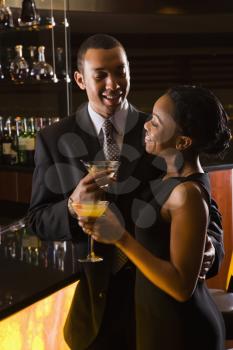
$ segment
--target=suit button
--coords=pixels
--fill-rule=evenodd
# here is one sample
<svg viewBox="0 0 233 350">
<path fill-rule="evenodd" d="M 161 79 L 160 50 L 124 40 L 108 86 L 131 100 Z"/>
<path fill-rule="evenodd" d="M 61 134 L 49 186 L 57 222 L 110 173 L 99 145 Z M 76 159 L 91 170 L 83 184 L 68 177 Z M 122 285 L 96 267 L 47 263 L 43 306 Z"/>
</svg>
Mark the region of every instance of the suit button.
<svg viewBox="0 0 233 350">
<path fill-rule="evenodd" d="M 103 292 L 99 292 L 98 296 L 100 296 L 98 297 L 102 299 L 105 295 L 105 293 Z"/>
</svg>

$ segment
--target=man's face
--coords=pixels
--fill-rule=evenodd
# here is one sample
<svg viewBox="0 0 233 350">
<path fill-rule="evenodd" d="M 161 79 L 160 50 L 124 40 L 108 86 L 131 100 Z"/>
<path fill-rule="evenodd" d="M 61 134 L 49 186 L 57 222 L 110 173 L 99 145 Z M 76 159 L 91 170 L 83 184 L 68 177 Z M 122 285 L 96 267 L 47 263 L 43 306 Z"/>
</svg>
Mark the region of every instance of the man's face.
<svg viewBox="0 0 233 350">
<path fill-rule="evenodd" d="M 128 94 L 130 85 L 130 80 L 129 67 L 126 55 L 124 51 L 121 47 L 115 47 L 111 49 L 88 49 L 83 59 L 83 72 L 75 72 L 75 79 L 80 88 L 86 91 L 90 104 L 94 111 L 104 117 L 110 117 L 118 108 L 122 106 Z"/>
</svg>

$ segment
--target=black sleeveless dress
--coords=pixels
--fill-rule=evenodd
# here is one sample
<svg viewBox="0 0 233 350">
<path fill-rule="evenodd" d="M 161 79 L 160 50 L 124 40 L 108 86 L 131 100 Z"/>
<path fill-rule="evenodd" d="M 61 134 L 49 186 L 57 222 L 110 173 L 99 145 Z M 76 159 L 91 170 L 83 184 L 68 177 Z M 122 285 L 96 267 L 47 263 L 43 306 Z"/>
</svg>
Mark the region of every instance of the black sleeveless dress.
<svg viewBox="0 0 233 350">
<path fill-rule="evenodd" d="M 136 302 L 137 342 L 137 350 L 224 350 L 225 329 L 222 317 L 209 293 L 205 283 L 198 281 L 196 288 L 191 298 L 185 302 L 179 302 L 155 286 L 137 269 L 135 296 Z M 169 249 L 170 241 L 170 225 L 162 221 L 160 214 L 160 209 L 175 187 L 182 182 L 189 181 L 195 181 L 205 190 L 210 203 L 210 189 L 209 178 L 207 174 L 198 173 L 184 178 L 170 178 L 166 180 L 155 180 L 150 185 L 150 190 L 145 192 L 143 196 L 134 203 L 134 214 L 137 213 L 136 228 L 136 239 L 153 254 L 161 259 L 170 260 L 170 253 Z"/>
</svg>

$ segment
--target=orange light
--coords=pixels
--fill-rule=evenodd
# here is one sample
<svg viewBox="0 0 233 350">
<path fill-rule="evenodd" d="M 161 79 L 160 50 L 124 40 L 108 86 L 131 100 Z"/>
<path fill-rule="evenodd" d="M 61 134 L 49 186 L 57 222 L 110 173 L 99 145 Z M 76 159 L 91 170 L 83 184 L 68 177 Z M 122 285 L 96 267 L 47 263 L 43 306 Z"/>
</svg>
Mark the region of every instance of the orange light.
<svg viewBox="0 0 233 350">
<path fill-rule="evenodd" d="M 161 7 L 158 11 L 158 13 L 166 15 L 175 15 L 184 14 L 184 10 L 180 9 L 182 8 L 172 7 Z"/>
<path fill-rule="evenodd" d="M 73 296 L 76 287 L 78 282 L 72 284 L 18 312 L 1 321 L 0 322 L 0 344 L 1 350 L 7 350 L 11 349 L 18 350 L 49 350 L 53 349 L 60 350 L 69 350 L 69 348 L 66 344 L 63 337 L 63 328 Z"/>
</svg>

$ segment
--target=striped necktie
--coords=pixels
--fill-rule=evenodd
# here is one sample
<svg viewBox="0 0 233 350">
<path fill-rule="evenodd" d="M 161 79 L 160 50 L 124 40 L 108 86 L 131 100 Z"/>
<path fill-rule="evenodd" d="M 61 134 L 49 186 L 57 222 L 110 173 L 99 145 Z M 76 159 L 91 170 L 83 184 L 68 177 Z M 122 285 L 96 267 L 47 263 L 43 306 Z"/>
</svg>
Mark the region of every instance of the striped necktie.
<svg viewBox="0 0 233 350">
<path fill-rule="evenodd" d="M 103 148 L 104 153 L 106 161 L 107 160 L 111 160 L 116 161 L 114 160 L 119 160 L 120 155 L 120 151 L 118 146 L 116 142 L 113 137 L 113 126 L 110 120 L 108 119 L 106 119 L 103 124 L 102 128 L 104 137 Z"/>
<path fill-rule="evenodd" d="M 120 150 L 116 142 L 113 137 L 113 126 L 110 120 L 106 119 L 103 124 L 102 128 L 104 137 L 103 148 L 104 153 L 106 161 L 107 160 L 119 160 L 120 156 Z M 113 253 L 112 273 L 115 274 L 125 265 L 128 259 L 124 253 L 119 249 L 116 246 L 113 252 Z"/>
</svg>

